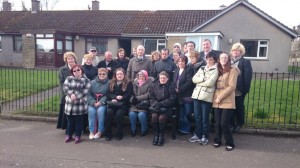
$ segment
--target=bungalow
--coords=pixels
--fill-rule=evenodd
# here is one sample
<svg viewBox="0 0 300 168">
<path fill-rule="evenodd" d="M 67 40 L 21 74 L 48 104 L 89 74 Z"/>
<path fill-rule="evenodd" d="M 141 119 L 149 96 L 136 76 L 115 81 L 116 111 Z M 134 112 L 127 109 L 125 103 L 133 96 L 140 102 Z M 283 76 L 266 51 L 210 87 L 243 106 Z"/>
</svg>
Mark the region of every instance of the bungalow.
<svg viewBox="0 0 300 168">
<path fill-rule="evenodd" d="M 201 51 L 201 41 L 207 38 L 211 40 L 213 44 L 213 48 L 229 52 L 233 43 L 240 42 L 244 44 L 246 48 L 246 57 L 252 60 L 253 69 L 257 72 L 287 72 L 288 68 L 288 61 L 291 51 L 291 41 L 297 37 L 297 33 L 273 18 L 250 3 L 245 0 L 239 0 L 227 7 L 217 10 L 177 10 L 155 11 L 131 11 L 99 10 L 99 2 L 95 0 L 92 3 L 92 10 L 60 11 L 39 11 L 39 1 L 32 0 L 32 11 L 11 11 L 11 7 L 8 1 L 3 2 L 3 11 L 0 12 L 0 66 L 33 68 L 38 67 L 59 67 L 63 65 L 63 54 L 67 51 L 73 51 L 81 58 L 91 46 L 96 46 L 101 56 L 107 49 L 116 54 L 117 49 L 121 47 L 125 49 L 127 53 L 130 53 L 132 48 L 140 44 L 145 45 L 147 55 L 152 51 L 167 47 L 172 48 L 173 44 L 177 42 L 182 43 L 192 40 L 196 43 L 196 49 Z"/>
</svg>

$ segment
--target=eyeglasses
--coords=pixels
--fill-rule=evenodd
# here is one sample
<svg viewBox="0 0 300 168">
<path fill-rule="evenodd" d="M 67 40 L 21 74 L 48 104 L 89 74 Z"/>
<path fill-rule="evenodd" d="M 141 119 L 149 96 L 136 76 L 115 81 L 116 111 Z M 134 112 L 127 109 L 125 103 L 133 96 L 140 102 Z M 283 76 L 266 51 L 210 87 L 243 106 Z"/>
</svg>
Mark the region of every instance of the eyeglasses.
<svg viewBox="0 0 300 168">
<path fill-rule="evenodd" d="M 97 52 L 97 50 L 89 50 L 92 52 Z"/>
<path fill-rule="evenodd" d="M 80 69 L 76 69 L 78 70 L 73 70 L 73 72 L 77 72 L 82 70 Z"/>
<path fill-rule="evenodd" d="M 107 74 L 103 73 L 99 73 L 98 75 L 102 75 L 105 76 Z"/>
</svg>

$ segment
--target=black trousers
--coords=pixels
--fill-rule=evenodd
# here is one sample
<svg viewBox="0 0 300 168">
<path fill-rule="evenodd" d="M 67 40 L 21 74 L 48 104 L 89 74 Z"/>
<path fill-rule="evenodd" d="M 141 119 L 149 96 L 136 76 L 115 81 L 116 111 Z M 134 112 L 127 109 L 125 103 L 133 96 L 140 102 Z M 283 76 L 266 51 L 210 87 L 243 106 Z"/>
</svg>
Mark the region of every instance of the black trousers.
<svg viewBox="0 0 300 168">
<path fill-rule="evenodd" d="M 107 108 L 106 117 L 105 115 L 106 129 L 106 136 L 111 136 L 112 134 L 112 128 L 115 118 L 117 129 L 117 136 L 123 136 L 123 126 L 124 116 L 128 111 L 128 109 L 126 108 L 122 109 L 114 108 Z"/>
<path fill-rule="evenodd" d="M 220 144 L 222 143 L 221 139 L 222 137 L 222 133 L 224 136 L 225 142 L 225 146 L 226 145 L 234 147 L 234 142 L 233 138 L 232 133 L 229 126 L 230 124 L 233 112 L 233 109 L 225 109 L 215 108 L 215 123 L 216 121 L 215 130 L 215 135 L 214 142 Z"/>
<path fill-rule="evenodd" d="M 244 109 L 245 111 L 244 102 L 245 96 L 237 96 L 235 97 L 236 109 L 234 111 L 232 120 L 233 120 L 232 126 L 239 125 L 244 125 L 245 121 L 245 113 Z"/>
</svg>

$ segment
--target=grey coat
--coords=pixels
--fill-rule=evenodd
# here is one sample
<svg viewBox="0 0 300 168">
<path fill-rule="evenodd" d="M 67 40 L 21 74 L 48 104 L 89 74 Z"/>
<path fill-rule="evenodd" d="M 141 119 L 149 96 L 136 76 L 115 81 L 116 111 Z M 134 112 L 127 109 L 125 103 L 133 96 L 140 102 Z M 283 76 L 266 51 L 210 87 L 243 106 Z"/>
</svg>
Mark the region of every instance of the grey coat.
<svg viewBox="0 0 300 168">
<path fill-rule="evenodd" d="M 65 65 L 59 68 L 58 73 L 59 82 L 60 94 L 61 98 L 60 99 L 60 104 L 65 104 L 65 95 L 63 89 L 63 85 L 67 77 L 71 75 L 71 73 L 70 69 L 66 63 Z"/>
<path fill-rule="evenodd" d="M 143 60 L 138 60 L 138 58 L 136 57 L 132 58 L 129 62 L 127 70 L 127 77 L 131 80 L 133 81 L 136 77 L 136 74 L 141 70 L 145 70 L 150 74 L 151 65 L 151 61 L 144 56 L 143 55 Z"/>
<path fill-rule="evenodd" d="M 81 115 L 87 113 L 87 106 L 88 108 L 87 99 L 87 94 L 91 85 L 89 79 L 84 76 L 80 78 L 76 78 L 73 76 L 68 76 L 65 81 L 63 86 L 63 90 L 66 96 L 65 97 L 65 102 L 66 100 L 65 107 L 65 114 L 69 115 Z M 76 98 L 77 99 L 73 102 L 72 103 L 71 96 L 73 94 L 75 94 Z"/>
<path fill-rule="evenodd" d="M 91 86 L 89 90 L 87 95 L 88 101 L 88 105 L 92 106 L 96 103 L 97 99 L 97 98 L 96 94 L 100 94 L 103 96 L 98 97 L 98 101 L 100 101 L 102 106 L 103 105 L 106 104 L 107 95 L 109 88 L 109 81 L 110 80 L 106 79 L 102 81 L 97 77 L 92 81 L 91 82 Z"/>
<path fill-rule="evenodd" d="M 138 103 L 145 100 L 149 100 L 149 90 L 150 86 L 154 80 L 154 78 L 150 77 L 149 77 L 142 86 L 139 87 L 138 81 L 137 77 L 134 81 L 133 84 L 133 94 L 137 99 L 137 101 Z M 131 106 L 129 111 L 133 111 L 137 112 L 146 111 L 144 110 L 138 110 L 136 106 L 137 105 L 131 105 Z"/>
</svg>

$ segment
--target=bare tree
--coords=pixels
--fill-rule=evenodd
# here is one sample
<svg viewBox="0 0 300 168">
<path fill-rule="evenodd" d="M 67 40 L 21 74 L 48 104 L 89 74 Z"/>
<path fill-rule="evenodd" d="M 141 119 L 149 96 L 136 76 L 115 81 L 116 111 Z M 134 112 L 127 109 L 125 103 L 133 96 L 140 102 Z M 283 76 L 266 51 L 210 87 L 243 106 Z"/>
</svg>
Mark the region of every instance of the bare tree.
<svg viewBox="0 0 300 168">
<path fill-rule="evenodd" d="M 56 6 L 59 1 L 60 0 L 40 0 L 40 5 L 41 9 L 46 8 L 44 9 L 49 10 L 49 6 L 50 6 L 50 10 L 53 10 L 55 6 Z"/>
<path fill-rule="evenodd" d="M 27 7 L 26 8 L 24 0 L 22 0 L 21 4 L 22 2 L 21 6 L 22 4 L 22 11 L 29 11 Z"/>
</svg>

